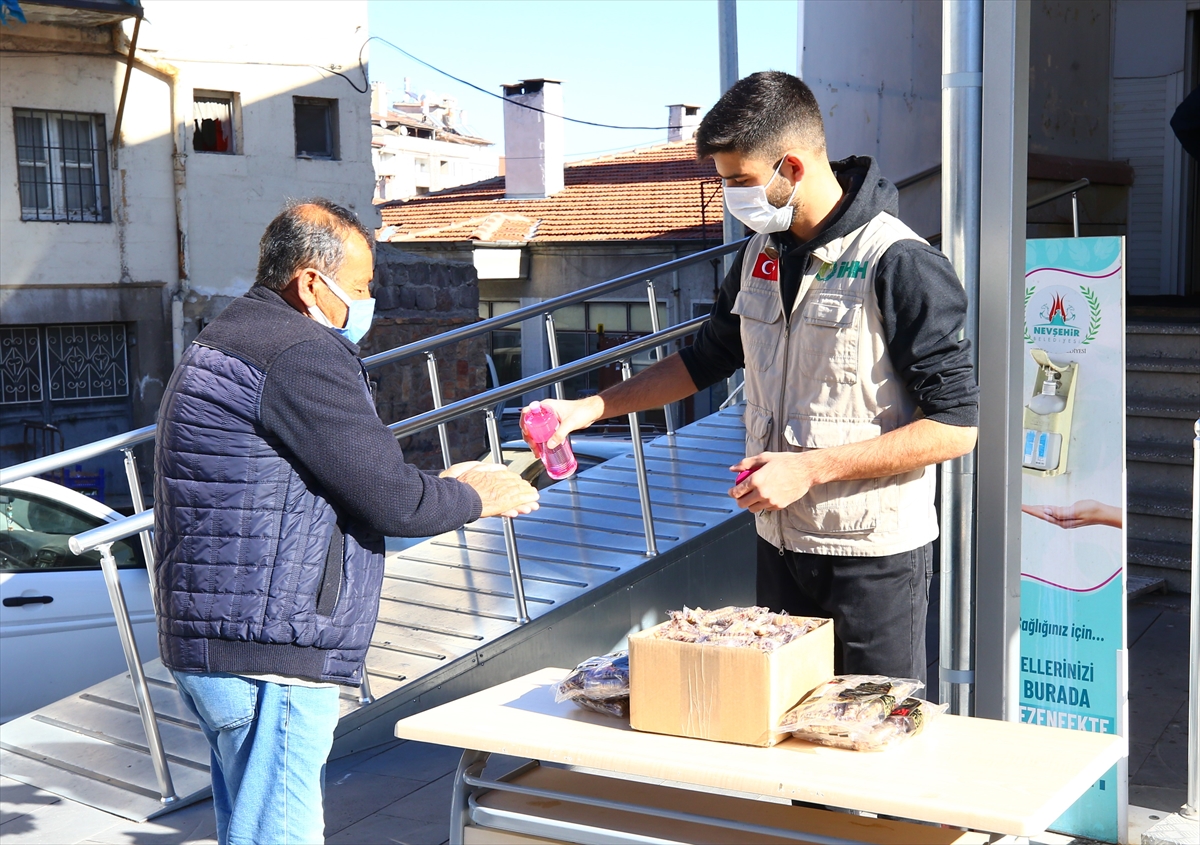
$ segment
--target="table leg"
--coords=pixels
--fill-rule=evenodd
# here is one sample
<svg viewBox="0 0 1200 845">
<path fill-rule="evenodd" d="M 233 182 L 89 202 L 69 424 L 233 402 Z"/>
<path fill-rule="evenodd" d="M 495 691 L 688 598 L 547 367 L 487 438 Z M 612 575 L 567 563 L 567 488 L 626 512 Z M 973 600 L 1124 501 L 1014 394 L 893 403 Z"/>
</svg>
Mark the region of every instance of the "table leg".
<svg viewBox="0 0 1200 845">
<path fill-rule="evenodd" d="M 453 784 L 449 840 L 449 845 L 463 845 L 464 837 L 464 829 L 468 821 L 469 801 L 473 788 L 465 782 L 466 775 L 477 775 L 483 770 L 490 753 L 465 749 L 455 774 Z"/>
</svg>

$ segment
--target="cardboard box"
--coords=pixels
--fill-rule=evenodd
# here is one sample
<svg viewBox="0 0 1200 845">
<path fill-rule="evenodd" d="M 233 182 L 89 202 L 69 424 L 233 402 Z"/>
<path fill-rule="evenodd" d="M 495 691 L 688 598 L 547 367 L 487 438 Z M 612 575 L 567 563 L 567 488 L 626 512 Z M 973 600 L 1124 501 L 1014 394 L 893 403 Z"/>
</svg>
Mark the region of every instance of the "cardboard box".
<svg viewBox="0 0 1200 845">
<path fill-rule="evenodd" d="M 812 690 L 833 677 L 833 621 L 821 620 L 822 624 L 800 638 L 769 653 L 753 648 L 694 644 L 654 638 L 654 628 L 630 636 L 631 725 L 636 730 L 759 746 L 771 746 L 787 735 L 775 730 L 782 716 Z"/>
</svg>

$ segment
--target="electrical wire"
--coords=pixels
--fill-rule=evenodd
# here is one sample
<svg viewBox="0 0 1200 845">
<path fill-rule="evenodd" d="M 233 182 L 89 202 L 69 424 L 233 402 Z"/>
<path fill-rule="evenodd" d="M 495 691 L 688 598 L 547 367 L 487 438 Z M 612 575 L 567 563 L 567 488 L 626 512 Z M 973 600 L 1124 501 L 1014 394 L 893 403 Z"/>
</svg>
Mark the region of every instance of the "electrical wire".
<svg viewBox="0 0 1200 845">
<path fill-rule="evenodd" d="M 553 113 L 537 107 L 515 101 L 445 71 L 421 59 L 381 36 L 370 36 L 360 49 L 359 58 L 360 67 L 362 67 L 362 51 L 370 41 L 378 41 L 394 49 L 415 62 L 437 73 L 479 92 L 503 101 L 503 102 L 552 117 L 557 117 L 567 122 L 601 128 L 624 130 L 657 131 L 682 128 L 678 126 L 638 126 L 610 124 L 573 118 Z M 366 79 L 366 74 L 364 69 L 364 79 Z"/>
</svg>

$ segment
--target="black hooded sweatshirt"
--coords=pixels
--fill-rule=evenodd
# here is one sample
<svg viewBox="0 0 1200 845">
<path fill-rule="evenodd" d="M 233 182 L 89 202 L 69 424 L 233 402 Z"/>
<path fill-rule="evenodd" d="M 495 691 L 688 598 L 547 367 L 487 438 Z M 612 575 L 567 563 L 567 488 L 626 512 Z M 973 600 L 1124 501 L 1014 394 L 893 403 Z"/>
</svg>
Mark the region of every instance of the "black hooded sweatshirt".
<svg viewBox="0 0 1200 845">
<path fill-rule="evenodd" d="M 956 426 L 978 425 L 978 390 L 968 341 L 960 338 L 967 310 L 966 293 L 945 255 L 933 247 L 916 240 L 900 240 L 883 254 L 875 275 L 875 292 L 892 364 L 926 418 Z M 772 235 L 772 242 L 779 250 L 780 281 L 785 317 L 789 319 L 811 251 L 860 228 L 882 211 L 898 217 L 898 193 L 870 157 L 853 157 L 830 164 L 846 192 L 839 209 L 821 232 L 806 242 L 787 231 Z M 693 345 L 684 348 L 680 355 L 697 389 L 705 389 L 744 366 L 739 317 L 731 311 L 739 291 L 745 250 L 743 245 L 726 276 L 708 322 L 702 326 Z"/>
</svg>

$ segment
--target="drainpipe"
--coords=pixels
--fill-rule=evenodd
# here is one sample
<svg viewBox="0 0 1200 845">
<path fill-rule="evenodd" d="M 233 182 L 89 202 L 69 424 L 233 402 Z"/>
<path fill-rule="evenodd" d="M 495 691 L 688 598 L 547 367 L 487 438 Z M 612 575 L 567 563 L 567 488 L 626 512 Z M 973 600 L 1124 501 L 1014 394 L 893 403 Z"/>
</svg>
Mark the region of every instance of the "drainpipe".
<svg viewBox="0 0 1200 845">
<path fill-rule="evenodd" d="M 943 0 L 942 51 L 942 248 L 965 287 L 968 303 L 965 336 L 970 340 L 974 366 L 978 364 L 978 326 L 982 106 L 983 0 Z M 939 674 L 940 702 L 949 703 L 951 712 L 963 716 L 974 714 L 974 597 L 976 457 L 975 451 L 941 465 L 941 600 Z"/>
<path fill-rule="evenodd" d="M 188 238 L 189 233 L 186 169 L 187 150 L 186 139 L 188 119 L 184 111 L 185 100 L 181 93 L 180 68 L 144 53 L 139 54 L 119 26 L 114 28 L 114 46 L 117 52 L 140 69 L 167 82 L 169 90 L 173 148 L 172 159 L 172 174 L 175 210 L 178 283 L 171 299 L 172 350 L 174 364 L 178 365 L 184 349 L 183 304 L 190 290 L 190 260 Z"/>
</svg>

